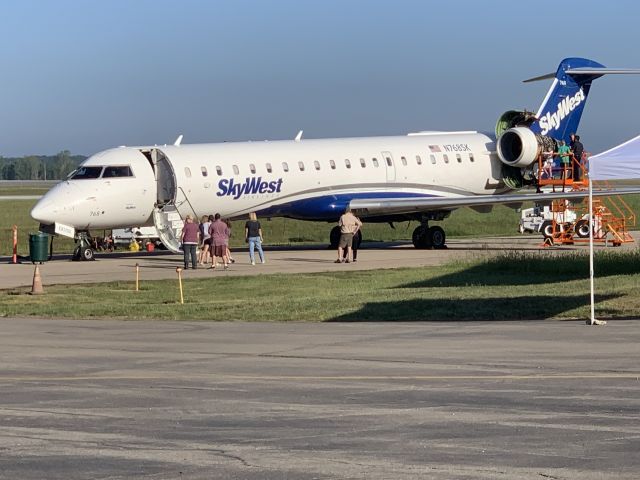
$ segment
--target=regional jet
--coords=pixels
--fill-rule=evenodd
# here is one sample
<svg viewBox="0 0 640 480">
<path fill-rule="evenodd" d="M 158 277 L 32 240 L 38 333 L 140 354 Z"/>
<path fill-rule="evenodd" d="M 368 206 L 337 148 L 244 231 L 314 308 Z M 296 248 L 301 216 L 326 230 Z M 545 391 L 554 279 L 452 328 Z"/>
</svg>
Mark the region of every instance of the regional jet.
<svg viewBox="0 0 640 480">
<path fill-rule="evenodd" d="M 531 187 L 536 182 L 538 157 L 576 132 L 593 80 L 607 74 L 640 73 L 640 70 L 607 68 L 594 61 L 581 58 L 567 58 L 562 61 L 554 74 L 533 78 L 527 81 L 554 79 L 537 113 L 511 110 L 502 115 L 497 123 L 495 135 L 471 131 L 422 131 L 401 136 L 325 139 L 303 139 L 301 131 L 294 140 L 182 145 L 182 136 L 172 145 L 158 146 L 118 147 L 95 154 L 82 163 L 69 177 L 52 188 L 33 208 L 30 215 L 41 224 L 41 230 L 76 237 L 80 242 L 75 255 L 86 260 L 94 257 L 87 238 L 90 229 L 122 228 L 138 226 L 155 226 L 162 241 L 171 251 L 178 252 L 183 218 L 189 213 L 197 218 L 215 212 L 231 219 L 243 218 L 251 211 L 262 217 L 285 217 L 303 220 L 335 222 L 348 206 L 366 222 L 392 222 L 416 220 L 420 223 L 413 233 L 413 244 L 419 248 L 444 248 L 446 241 L 444 229 L 430 223 L 443 220 L 455 209 L 466 206 L 485 212 L 496 204 L 505 204 L 516 208 L 526 201 L 537 201 L 587 196 L 584 191 L 534 194 Z M 332 243 L 337 242 L 338 231 L 334 227 L 330 236 Z"/>
</svg>

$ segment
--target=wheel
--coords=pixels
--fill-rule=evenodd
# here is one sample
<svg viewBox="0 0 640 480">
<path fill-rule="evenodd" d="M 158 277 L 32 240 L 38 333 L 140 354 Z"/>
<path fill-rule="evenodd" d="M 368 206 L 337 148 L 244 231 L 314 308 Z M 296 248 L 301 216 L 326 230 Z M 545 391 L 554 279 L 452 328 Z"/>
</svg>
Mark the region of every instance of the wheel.
<svg viewBox="0 0 640 480">
<path fill-rule="evenodd" d="M 358 230 L 354 236 L 353 241 L 353 248 L 358 249 L 359 249 L 360 246 L 362 242 L 362 234 L 360 230 Z"/>
<path fill-rule="evenodd" d="M 542 224 L 540 228 L 540 232 L 542 233 L 545 238 L 552 238 L 554 233 L 553 223 L 549 220 L 545 220 Z"/>
<path fill-rule="evenodd" d="M 431 226 L 427 231 L 427 237 L 432 247 L 436 249 L 441 249 L 445 248 L 446 236 L 444 231 L 441 227 L 437 226 Z"/>
<path fill-rule="evenodd" d="M 412 242 L 415 248 L 422 249 L 431 248 L 431 239 L 428 233 L 428 229 L 422 226 L 418 226 L 413 232 L 412 237 Z"/>
<path fill-rule="evenodd" d="M 580 238 L 588 238 L 589 236 L 589 221 L 584 219 L 579 221 L 575 224 L 575 231 L 576 235 Z"/>
<path fill-rule="evenodd" d="M 81 250 L 81 256 L 82 260 L 89 261 L 94 260 L 94 251 L 92 248 L 88 247 L 82 247 Z"/>
<path fill-rule="evenodd" d="M 331 229 L 330 234 L 330 248 L 334 248 L 332 249 L 338 248 L 339 243 L 341 234 L 341 230 L 340 227 L 336 226 Z"/>
</svg>

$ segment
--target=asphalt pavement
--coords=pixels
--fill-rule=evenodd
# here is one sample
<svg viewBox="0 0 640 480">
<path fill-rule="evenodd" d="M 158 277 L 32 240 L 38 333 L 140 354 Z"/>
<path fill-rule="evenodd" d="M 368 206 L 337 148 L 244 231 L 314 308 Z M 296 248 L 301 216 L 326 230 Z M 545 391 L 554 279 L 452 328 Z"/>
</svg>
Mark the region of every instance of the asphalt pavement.
<svg viewBox="0 0 640 480">
<path fill-rule="evenodd" d="M 69 320 L 0 318 L 0 478 L 5 479 L 346 479 L 636 479 L 640 470 L 640 370 L 638 366 L 640 333 L 638 321 L 612 321 L 605 327 L 590 327 L 581 322 L 458 322 L 293 324 Z"/>
</svg>

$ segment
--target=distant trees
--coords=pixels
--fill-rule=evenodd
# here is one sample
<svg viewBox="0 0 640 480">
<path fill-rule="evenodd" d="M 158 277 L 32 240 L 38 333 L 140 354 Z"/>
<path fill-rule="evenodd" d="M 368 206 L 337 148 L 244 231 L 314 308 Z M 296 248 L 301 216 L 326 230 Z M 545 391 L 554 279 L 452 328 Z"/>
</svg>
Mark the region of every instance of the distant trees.
<svg viewBox="0 0 640 480">
<path fill-rule="evenodd" d="M 0 180 L 58 180 L 63 179 L 81 163 L 86 157 L 79 155 L 72 155 L 68 150 L 64 150 L 55 155 L 47 156 L 39 156 L 33 155 L 21 157 L 4 157 L 0 156 Z"/>
</svg>

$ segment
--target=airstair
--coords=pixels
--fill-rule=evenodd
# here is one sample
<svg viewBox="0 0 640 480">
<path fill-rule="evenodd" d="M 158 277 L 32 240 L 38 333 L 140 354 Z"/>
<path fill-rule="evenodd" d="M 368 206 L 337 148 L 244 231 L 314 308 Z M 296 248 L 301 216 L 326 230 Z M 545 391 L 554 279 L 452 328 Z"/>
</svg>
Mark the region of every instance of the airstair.
<svg viewBox="0 0 640 480">
<path fill-rule="evenodd" d="M 182 230 L 184 222 L 174 203 L 169 203 L 155 208 L 153 214 L 154 224 L 157 230 L 158 236 L 167 249 L 175 253 L 181 253 L 181 240 Z"/>
</svg>

